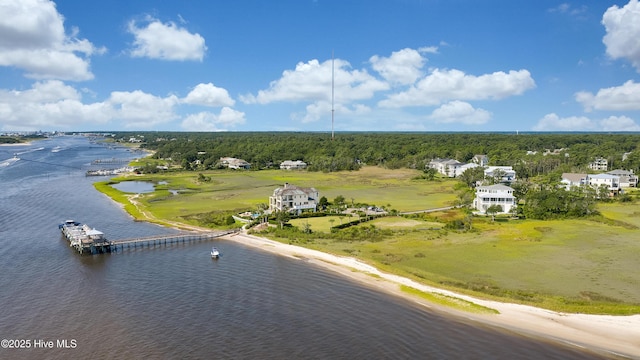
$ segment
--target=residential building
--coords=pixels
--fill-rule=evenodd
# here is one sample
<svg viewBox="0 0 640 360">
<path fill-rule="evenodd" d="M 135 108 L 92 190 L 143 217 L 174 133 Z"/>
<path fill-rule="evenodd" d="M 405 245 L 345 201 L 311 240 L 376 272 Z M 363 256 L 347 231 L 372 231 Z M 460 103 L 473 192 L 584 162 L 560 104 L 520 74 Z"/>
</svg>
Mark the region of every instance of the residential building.
<svg viewBox="0 0 640 360">
<path fill-rule="evenodd" d="M 514 169 L 510 166 L 490 166 L 485 168 L 484 173 L 485 178 L 494 178 L 499 177 L 498 182 L 503 183 L 509 184 L 516 180 L 516 173 Z"/>
<path fill-rule="evenodd" d="M 485 213 L 488 208 L 493 205 L 500 205 L 503 210 L 497 213 L 509 213 L 517 206 L 515 197 L 513 196 L 514 189 L 508 186 L 500 184 L 485 186 L 480 186 L 476 187 L 476 196 L 473 202 L 473 207 L 481 213 Z"/>
<path fill-rule="evenodd" d="M 468 169 L 480 166 L 485 167 L 484 174 L 485 172 L 485 177 L 495 177 L 499 171 L 503 172 L 499 181 L 500 182 L 509 184 L 516 179 L 516 173 L 511 166 L 489 166 L 487 167 L 480 164 L 488 161 L 487 155 L 477 155 L 473 158 L 479 162 L 477 164 L 475 161 L 465 164 L 453 159 L 445 159 L 435 158 L 427 165 L 442 174 L 449 177 L 457 177 L 464 173 Z"/>
<path fill-rule="evenodd" d="M 589 164 L 589 169 L 596 171 L 607 171 L 608 169 L 608 160 L 604 158 L 596 158 L 593 162 Z"/>
<path fill-rule="evenodd" d="M 292 160 L 285 160 L 287 161 L 283 161 L 280 165 L 280 169 L 291 170 L 305 169 L 307 167 L 307 163 L 304 162 L 300 160 L 290 161 Z"/>
<path fill-rule="evenodd" d="M 607 186 L 612 196 L 616 194 L 620 191 L 620 181 L 619 177 L 614 175 L 608 174 L 597 174 L 593 175 L 589 174 L 587 178 L 589 185 L 597 189 L 598 189 L 602 186 Z"/>
<path fill-rule="evenodd" d="M 613 175 L 619 177 L 619 184 L 620 188 L 637 187 L 638 183 L 638 178 L 632 171 L 626 170 L 618 169 L 607 172 L 607 174 Z"/>
<path fill-rule="evenodd" d="M 250 169 L 251 164 L 242 159 L 239 159 L 231 157 L 221 157 L 220 159 L 220 163 L 224 166 L 228 167 L 230 169 Z"/>
<path fill-rule="evenodd" d="M 590 186 L 595 189 L 599 189 L 602 185 L 607 186 L 612 196 L 616 194 L 621 190 L 621 185 L 620 177 L 612 174 L 594 174 L 572 173 L 563 173 L 561 182 L 564 184 L 566 190 L 569 190 L 573 186 Z"/>
<path fill-rule="evenodd" d="M 314 188 L 304 188 L 285 183 L 283 187 L 279 187 L 274 190 L 273 195 L 269 197 L 269 211 L 282 211 L 297 212 L 298 214 L 305 210 L 316 211 L 319 198 L 319 192 Z"/>
<path fill-rule="evenodd" d="M 476 155 L 472 158 L 472 162 L 480 166 L 488 166 L 489 159 L 487 155 Z"/>
<path fill-rule="evenodd" d="M 570 190 L 570 188 L 575 186 L 580 187 L 589 183 L 587 178 L 588 174 L 584 173 L 563 173 L 561 182 L 565 186 L 565 190 Z"/>
<path fill-rule="evenodd" d="M 464 164 L 454 159 L 443 159 L 437 158 L 432 160 L 429 164 L 429 166 L 437 171 L 442 174 L 449 177 L 457 177 L 462 173 L 461 168 Z"/>
</svg>

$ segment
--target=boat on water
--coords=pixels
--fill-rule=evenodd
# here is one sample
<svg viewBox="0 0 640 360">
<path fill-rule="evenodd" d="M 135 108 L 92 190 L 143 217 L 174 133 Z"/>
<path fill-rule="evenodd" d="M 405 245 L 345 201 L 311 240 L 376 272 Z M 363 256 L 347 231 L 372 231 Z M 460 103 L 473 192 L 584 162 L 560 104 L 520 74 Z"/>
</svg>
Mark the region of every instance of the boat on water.
<svg viewBox="0 0 640 360">
<path fill-rule="evenodd" d="M 220 257 L 220 253 L 218 249 L 215 247 L 214 246 L 211 250 L 211 257 L 215 259 L 218 259 Z"/>
<path fill-rule="evenodd" d="M 104 233 L 92 228 L 85 224 L 82 224 L 73 220 L 67 220 L 63 223 L 59 224 L 59 228 L 68 241 L 70 246 L 77 250 L 81 254 L 86 252 L 90 253 L 103 252 L 107 252 L 111 250 L 111 242 L 108 241 Z"/>
</svg>

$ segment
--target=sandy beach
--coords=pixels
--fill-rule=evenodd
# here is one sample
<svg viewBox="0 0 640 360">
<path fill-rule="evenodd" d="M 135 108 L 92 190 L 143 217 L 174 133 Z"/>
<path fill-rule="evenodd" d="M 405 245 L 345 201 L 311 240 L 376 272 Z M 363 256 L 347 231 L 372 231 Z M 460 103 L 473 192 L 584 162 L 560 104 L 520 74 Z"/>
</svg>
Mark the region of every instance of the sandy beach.
<svg viewBox="0 0 640 360">
<path fill-rule="evenodd" d="M 626 316 L 614 316 L 559 313 L 530 306 L 484 300 L 420 284 L 412 280 L 383 272 L 354 258 L 337 256 L 293 245 L 284 244 L 264 238 L 243 233 L 222 237 L 225 239 L 283 256 L 290 257 L 318 265 L 385 292 L 406 298 L 436 311 L 512 331 L 528 336 L 565 343 L 575 347 L 589 349 L 605 355 L 614 357 L 640 359 L 640 315 Z M 497 310 L 500 314 L 488 315 L 468 313 L 433 304 L 401 291 L 399 285 L 406 285 L 427 292 L 432 292 L 455 297 Z"/>
</svg>

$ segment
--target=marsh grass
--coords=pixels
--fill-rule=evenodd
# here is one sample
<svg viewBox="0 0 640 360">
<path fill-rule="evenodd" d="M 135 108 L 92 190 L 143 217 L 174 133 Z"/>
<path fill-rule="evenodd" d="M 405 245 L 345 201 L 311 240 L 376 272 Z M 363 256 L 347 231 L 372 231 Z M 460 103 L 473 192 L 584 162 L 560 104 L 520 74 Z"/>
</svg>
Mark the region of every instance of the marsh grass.
<svg viewBox="0 0 640 360">
<path fill-rule="evenodd" d="M 402 291 L 412 295 L 417 296 L 432 303 L 467 312 L 479 314 L 500 314 L 497 310 L 480 305 L 458 298 L 437 293 L 425 292 L 405 285 L 401 285 L 401 289 Z"/>
<path fill-rule="evenodd" d="M 445 228 L 444 224 L 470 216 L 462 210 L 453 210 L 403 217 L 379 219 L 331 234 L 329 228 L 341 223 L 337 216 L 294 220 L 292 230 L 287 234 L 266 233 L 271 238 L 339 255 L 354 256 L 385 271 L 408 277 L 427 284 L 486 298 L 529 304 L 558 311 L 609 314 L 640 314 L 640 274 L 637 270 L 640 255 L 640 210 L 635 203 L 608 203 L 598 206 L 602 215 L 589 218 L 545 221 L 505 219 L 499 222 L 483 217 L 472 217 L 473 230 L 464 232 Z M 274 189 L 286 182 L 301 186 L 312 186 L 331 201 L 338 195 L 364 203 L 407 211 L 448 206 L 455 198 L 453 180 L 429 181 L 411 179 L 420 172 L 409 170 L 394 170 L 366 167 L 360 171 L 333 173 L 288 172 L 279 170 L 257 171 L 213 171 L 204 173 L 211 181 L 199 182 L 197 173 L 185 172 L 116 179 L 114 181 L 136 180 L 165 181 L 167 185 L 158 185 L 154 193 L 143 195 L 138 199 L 147 211 L 159 218 L 199 223 L 199 217 L 215 213 L 230 213 L 255 209 L 258 204 L 267 202 Z M 126 196 L 111 187 L 97 183 L 96 187 L 120 203 L 136 218 L 143 215 L 129 205 Z M 361 235 L 372 225 L 376 228 L 376 241 L 368 241 Z M 312 234 L 296 232 L 307 220 L 311 226 Z M 171 194 L 168 190 L 178 190 L 178 195 Z M 349 236 L 358 233 L 359 237 Z"/>
</svg>

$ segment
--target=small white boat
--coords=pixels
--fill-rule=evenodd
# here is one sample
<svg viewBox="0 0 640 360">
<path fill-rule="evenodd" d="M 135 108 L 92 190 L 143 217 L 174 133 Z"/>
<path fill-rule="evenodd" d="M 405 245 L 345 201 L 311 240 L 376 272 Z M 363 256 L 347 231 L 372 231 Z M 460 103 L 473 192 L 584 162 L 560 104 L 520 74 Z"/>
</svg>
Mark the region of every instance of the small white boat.
<svg viewBox="0 0 640 360">
<path fill-rule="evenodd" d="M 215 259 L 219 258 L 220 257 L 220 253 L 218 249 L 215 247 L 214 246 L 211 250 L 211 257 Z"/>
</svg>

